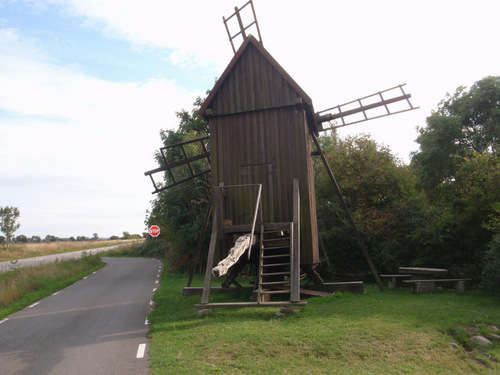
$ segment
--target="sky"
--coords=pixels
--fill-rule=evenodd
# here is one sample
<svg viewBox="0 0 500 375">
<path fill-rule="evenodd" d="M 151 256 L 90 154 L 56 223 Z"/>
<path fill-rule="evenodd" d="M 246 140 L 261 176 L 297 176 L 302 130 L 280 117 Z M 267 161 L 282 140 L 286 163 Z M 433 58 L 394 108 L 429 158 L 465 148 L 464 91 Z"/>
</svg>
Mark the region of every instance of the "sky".
<svg viewBox="0 0 500 375">
<path fill-rule="evenodd" d="M 153 154 L 161 146 L 160 129 L 177 129 L 176 111 L 183 109 L 190 111 L 196 98 L 212 88 L 233 55 L 222 18 L 231 16 L 235 6 L 243 6 L 247 0 L 0 0 L 0 206 L 19 207 L 21 226 L 16 235 L 69 237 L 98 235 L 103 238 L 128 232 L 141 233 L 146 230 L 144 220 L 152 198 L 153 185 L 143 172 L 156 168 Z M 496 0 L 347 1 L 335 0 L 253 0 L 264 46 L 312 99 L 316 112 L 406 82 L 405 91 L 412 94 L 412 103 L 420 109 L 339 129 L 340 137 L 364 133 L 370 135 L 404 162 L 410 162 L 410 153 L 418 150 L 417 127 L 424 127 L 426 119 L 442 100 L 459 86 L 468 86 L 487 76 L 500 74 L 500 51 L 498 47 L 500 3 Z"/>
</svg>

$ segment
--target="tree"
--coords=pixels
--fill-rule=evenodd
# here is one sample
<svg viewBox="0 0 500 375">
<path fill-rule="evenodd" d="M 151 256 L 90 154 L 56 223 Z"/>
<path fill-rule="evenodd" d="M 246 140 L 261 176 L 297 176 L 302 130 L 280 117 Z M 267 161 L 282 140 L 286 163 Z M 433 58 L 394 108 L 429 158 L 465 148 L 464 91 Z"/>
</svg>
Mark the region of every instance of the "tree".
<svg viewBox="0 0 500 375">
<path fill-rule="evenodd" d="M 30 242 L 35 243 L 40 243 L 41 241 L 41 237 L 39 236 L 33 235 L 30 240 Z"/>
<path fill-rule="evenodd" d="M 48 234 L 48 235 L 45 236 L 45 241 L 48 242 L 55 242 L 59 239 L 56 236 Z"/>
<path fill-rule="evenodd" d="M 440 103 L 437 111 L 427 118 L 427 127 L 419 130 L 420 134 L 416 141 L 420 144 L 420 150 L 413 155 L 411 164 L 419 180 L 420 185 L 438 213 L 435 217 L 433 231 L 435 237 L 440 237 L 440 242 L 434 242 L 436 255 L 447 268 L 451 267 L 454 274 L 480 279 L 485 255 L 491 247 L 496 232 L 487 225 L 491 215 L 495 215 L 495 206 L 500 200 L 500 76 L 485 78 L 477 82 L 469 89 L 460 86 L 453 96 L 449 95 Z"/>
<path fill-rule="evenodd" d="M 393 272 L 396 264 L 410 264 L 421 237 L 418 226 L 426 223 L 425 202 L 415 189 L 415 179 L 409 168 L 393 156 L 388 148 L 379 145 L 369 137 L 365 135 L 340 139 L 334 137 L 321 137 L 320 142 L 346 201 L 377 267 L 384 272 Z M 320 234 L 330 259 L 335 262 L 330 269 L 331 276 L 339 275 L 342 279 L 363 277 L 368 268 L 359 248 L 355 235 L 351 227 L 322 164 L 317 160 L 315 166 L 315 177 L 318 223 Z"/>
<path fill-rule="evenodd" d="M 18 243 L 28 243 L 28 237 L 24 235 L 18 235 L 17 237 L 16 235 L 15 241 Z"/>
<path fill-rule="evenodd" d="M 5 234 L 8 248 L 10 243 L 12 239 L 14 234 L 20 226 L 20 224 L 16 222 L 20 215 L 19 209 L 16 207 L 6 206 L 4 207 L 0 207 L 0 231 Z"/>
<path fill-rule="evenodd" d="M 500 149 L 500 76 L 489 76 L 475 83 L 469 90 L 462 86 L 457 89 L 454 95 L 450 95 L 438 105 L 438 109 L 427 118 L 427 127 L 418 129 L 420 134 L 416 140 L 420 145 L 420 150 L 412 155 L 412 164 L 416 171 L 422 186 L 431 198 L 435 198 L 441 195 L 441 190 L 447 188 L 447 183 L 454 180 L 457 169 L 461 159 L 456 157 L 468 158 L 475 154 L 491 153 L 499 155 Z"/>
</svg>

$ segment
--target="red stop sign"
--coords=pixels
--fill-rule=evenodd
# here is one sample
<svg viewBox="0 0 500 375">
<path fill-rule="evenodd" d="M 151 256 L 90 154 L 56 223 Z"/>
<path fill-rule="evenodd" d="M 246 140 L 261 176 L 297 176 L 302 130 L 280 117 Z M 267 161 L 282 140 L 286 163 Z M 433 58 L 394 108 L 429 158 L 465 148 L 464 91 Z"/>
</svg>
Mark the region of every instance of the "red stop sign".
<svg viewBox="0 0 500 375">
<path fill-rule="evenodd" d="M 152 237 L 158 237 L 160 233 L 160 229 L 159 226 L 155 225 L 153 225 L 149 228 L 149 232 Z"/>
</svg>

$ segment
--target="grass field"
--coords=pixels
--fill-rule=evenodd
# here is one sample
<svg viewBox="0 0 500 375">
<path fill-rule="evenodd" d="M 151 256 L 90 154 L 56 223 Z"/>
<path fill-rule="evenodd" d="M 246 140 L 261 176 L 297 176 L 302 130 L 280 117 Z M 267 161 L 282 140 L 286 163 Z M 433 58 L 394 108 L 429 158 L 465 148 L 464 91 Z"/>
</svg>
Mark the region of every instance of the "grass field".
<svg viewBox="0 0 500 375">
<path fill-rule="evenodd" d="M 397 374 L 500 374 L 500 346 L 498 342 L 485 349 L 471 343 L 470 336 L 477 334 L 490 335 L 500 324 L 500 299 L 478 292 L 469 292 L 465 295 L 458 295 L 451 291 L 442 291 L 436 294 L 412 295 L 407 288 L 380 293 L 376 287 L 366 286 L 364 295 L 338 294 L 331 297 L 311 298 L 299 314 L 278 316 L 276 308 L 215 309 L 211 315 L 200 317 L 193 305 L 200 302 L 200 296 L 182 297 L 182 288 L 187 284 L 187 276 L 163 272 L 161 286 L 155 295 L 156 309 L 150 315 L 149 320 L 152 325 L 150 350 L 152 374 Z M 229 298 L 247 300 L 248 296 L 213 296 L 213 300 L 222 301 Z M 203 282 L 200 275 L 193 285 L 201 286 Z"/>
<path fill-rule="evenodd" d="M 142 242 L 142 240 L 101 240 L 97 241 L 62 241 L 37 243 L 17 244 L 11 244 L 8 249 L 4 244 L 0 249 L 0 262 L 40 256 L 44 255 L 64 253 L 67 252 L 81 250 L 85 250 L 121 244 L 125 244 L 137 242 Z"/>
</svg>

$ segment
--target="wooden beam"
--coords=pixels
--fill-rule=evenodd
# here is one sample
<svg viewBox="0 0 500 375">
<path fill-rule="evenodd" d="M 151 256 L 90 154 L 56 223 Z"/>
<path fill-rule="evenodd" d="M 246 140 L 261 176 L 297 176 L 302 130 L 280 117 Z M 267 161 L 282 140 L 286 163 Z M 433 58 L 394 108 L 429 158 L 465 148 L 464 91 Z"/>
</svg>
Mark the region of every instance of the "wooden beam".
<svg viewBox="0 0 500 375">
<path fill-rule="evenodd" d="M 300 195 L 298 179 L 293 179 L 293 223 L 291 223 L 291 234 L 293 234 L 292 242 L 291 267 L 291 286 L 290 301 L 295 302 L 300 301 L 300 294 L 299 290 L 300 278 Z"/>
<path fill-rule="evenodd" d="M 275 302 L 260 302 L 262 303 L 254 302 L 239 302 L 219 303 L 197 304 L 196 303 L 195 307 L 202 308 L 212 308 L 231 307 L 235 308 L 248 307 L 298 307 L 307 305 L 307 301 L 294 302 L 290 302 L 282 301 L 284 302 L 277 301 Z"/>
<path fill-rule="evenodd" d="M 215 294 L 232 293 L 244 291 L 252 291 L 256 288 L 252 287 L 226 287 L 228 288 L 222 287 L 211 287 L 210 292 L 211 294 Z M 184 287 L 183 290 L 183 296 L 202 295 L 203 291 L 203 287 Z"/>
<path fill-rule="evenodd" d="M 217 231 L 218 225 L 217 227 L 218 215 L 218 210 L 217 208 L 213 210 L 213 215 L 212 230 L 209 250 L 208 254 L 207 261 L 203 290 L 201 302 L 203 304 L 207 304 L 209 300 L 210 291 L 211 285 L 212 271 L 217 238 Z"/>
</svg>

